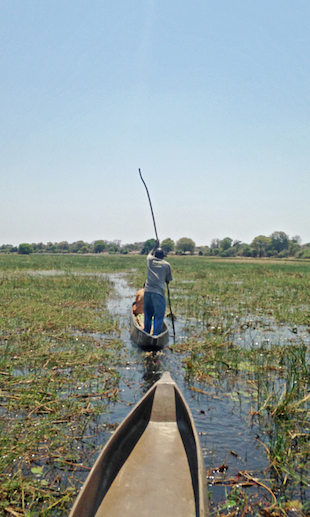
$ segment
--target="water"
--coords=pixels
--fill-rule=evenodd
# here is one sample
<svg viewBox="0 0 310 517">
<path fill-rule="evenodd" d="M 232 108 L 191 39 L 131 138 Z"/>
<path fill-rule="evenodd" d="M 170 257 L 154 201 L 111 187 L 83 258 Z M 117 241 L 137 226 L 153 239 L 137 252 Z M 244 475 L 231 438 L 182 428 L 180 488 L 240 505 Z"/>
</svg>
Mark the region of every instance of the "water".
<svg viewBox="0 0 310 517">
<path fill-rule="evenodd" d="M 265 441 L 257 420 L 251 418 L 251 414 L 256 408 L 255 392 L 241 372 L 234 376 L 223 373 L 222 386 L 216 387 L 211 383 L 187 382 L 183 362 L 186 356 L 175 352 L 169 346 L 159 353 L 144 353 L 130 340 L 130 309 L 136 290 L 128 285 L 126 274 L 119 273 L 111 275 L 100 273 L 75 273 L 107 277 L 114 284 L 114 294 L 109 298 L 107 310 L 119 321 L 121 334 L 98 335 L 98 339 L 104 337 L 106 341 L 114 338 L 121 339 L 123 346 L 123 366 L 118 369 L 120 376 L 119 391 L 119 401 L 115 403 L 98 400 L 98 406 L 107 403 L 107 411 L 86 422 L 79 438 L 72 440 L 72 448 L 83 450 L 81 470 L 76 469 L 76 487 L 83 483 L 88 473 L 88 468 L 93 465 L 101 449 L 116 428 L 142 396 L 161 376 L 164 371 L 169 371 L 181 390 L 191 410 L 200 439 L 212 497 L 212 502 L 215 506 L 226 500 L 225 481 L 230 482 L 241 471 L 250 472 L 253 476 L 268 484 L 268 462 L 265 449 L 260 442 Z M 271 319 L 248 318 L 233 321 L 228 339 L 242 348 L 267 347 L 275 344 L 284 345 L 288 343 L 309 346 L 310 342 L 309 327 L 282 325 L 278 325 Z M 176 343 L 179 344 L 187 340 L 190 332 L 194 335 L 200 324 L 196 321 L 189 322 L 179 318 L 175 321 Z M 270 495 L 263 488 L 251 487 L 247 491 L 259 498 Z M 30 272 L 37 275 L 66 274 L 62 271 Z M 56 466 L 51 474 L 68 478 L 67 472 L 60 473 Z M 167 320 L 170 333 L 170 344 L 173 344 L 171 321 Z M 15 370 L 15 374 L 20 376 L 23 372 Z M 98 372 L 98 384 L 102 381 Z M 77 337 L 82 333 L 76 333 Z"/>
<path fill-rule="evenodd" d="M 219 479 L 223 480 L 227 476 L 232 477 L 242 470 L 254 472 L 261 477 L 268 464 L 265 451 L 258 441 L 258 429 L 253 425 L 249 425 L 249 412 L 251 408 L 251 394 L 246 392 L 247 388 L 240 379 L 235 387 L 236 394 L 241 391 L 244 395 L 242 399 L 227 393 L 230 388 L 223 385 L 223 391 L 198 383 L 189 385 L 185 379 L 185 373 L 182 363 L 184 356 L 174 352 L 168 347 L 157 353 L 144 353 L 131 341 L 129 332 L 130 312 L 131 305 L 135 295 L 135 290 L 128 285 L 125 274 L 114 274 L 109 277 L 114 285 L 115 293 L 108 303 L 108 308 L 114 315 L 118 315 L 121 328 L 121 338 L 123 342 L 127 360 L 126 366 L 119 369 L 120 377 L 120 401 L 110 406 L 110 412 L 107 419 L 111 423 L 120 423 L 142 396 L 161 376 L 164 371 L 169 371 L 181 390 L 191 410 L 200 439 L 209 480 L 211 486 Z M 177 319 L 175 323 L 176 339 L 177 343 L 187 338 L 184 320 Z M 225 498 L 225 492 L 223 487 L 214 485 L 212 489 L 212 501 L 219 501 Z M 170 343 L 173 344 L 173 334 L 171 324 L 168 319 L 167 323 L 170 331 Z M 216 471 L 224 463 L 226 467 L 223 473 Z"/>
<path fill-rule="evenodd" d="M 246 471 L 269 486 L 268 473 L 269 464 L 265 449 L 261 443 L 265 441 L 257 421 L 250 416 L 256 409 L 256 393 L 241 372 L 234 376 L 223 374 L 222 385 L 216 387 L 210 378 L 210 383 L 187 382 L 183 362 L 186 356 L 175 352 L 169 347 L 157 353 L 142 352 L 130 339 L 130 309 L 135 296 L 135 290 L 128 285 L 126 273 L 108 274 L 101 273 L 100 276 L 107 276 L 114 286 L 114 294 L 108 299 L 107 310 L 119 320 L 120 334 L 98 335 L 98 339 L 121 339 L 123 346 L 123 366 L 117 369 L 120 375 L 119 390 L 119 400 L 115 403 L 109 402 L 105 412 L 89 422 L 79 440 L 71 445 L 83 451 L 84 466 L 92 466 L 102 448 L 116 428 L 142 396 L 161 376 L 164 371 L 169 371 L 181 390 L 190 408 L 200 437 L 213 505 L 219 507 L 227 498 L 225 483 L 238 482 L 238 473 Z M 267 348 L 273 344 L 284 344 L 288 343 L 309 345 L 310 341 L 308 327 L 277 325 L 270 319 L 254 319 L 248 318 L 232 323 L 229 339 L 235 344 L 243 348 L 263 347 Z M 190 332 L 194 335 L 201 325 L 198 321 L 186 321 L 179 318 L 175 321 L 176 343 L 180 344 L 188 339 Z M 265 489 L 255 486 L 247 489 L 251 496 L 260 499 L 268 494 Z M 87 478 L 87 469 L 76 473 L 80 484 Z M 173 333 L 170 320 L 167 321 L 170 333 L 170 344 L 173 344 Z M 51 274 L 47 270 L 44 275 Z"/>
<path fill-rule="evenodd" d="M 283 324 L 279 325 L 271 319 L 263 318 L 256 318 L 254 319 L 244 318 L 244 321 L 238 323 L 238 324 L 234 329 L 232 340 L 241 347 L 250 349 L 254 346 L 264 347 L 267 348 L 271 345 L 276 344 L 281 346 L 289 344 L 310 346 L 310 339 L 309 326 L 301 325 L 291 325 Z"/>
</svg>

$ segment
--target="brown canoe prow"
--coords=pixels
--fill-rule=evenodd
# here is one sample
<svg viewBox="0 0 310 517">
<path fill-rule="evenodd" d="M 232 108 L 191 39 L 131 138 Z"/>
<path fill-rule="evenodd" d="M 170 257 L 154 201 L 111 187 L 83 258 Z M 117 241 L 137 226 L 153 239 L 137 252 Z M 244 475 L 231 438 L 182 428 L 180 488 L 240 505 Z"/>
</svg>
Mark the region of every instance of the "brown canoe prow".
<svg viewBox="0 0 310 517">
<path fill-rule="evenodd" d="M 178 517 L 208 517 L 208 504 L 205 469 L 198 435 L 189 409 L 180 390 L 171 378 L 169 373 L 165 373 L 162 377 L 146 394 L 120 425 L 102 451 L 87 479 L 72 509 L 69 517 Z"/>
</svg>

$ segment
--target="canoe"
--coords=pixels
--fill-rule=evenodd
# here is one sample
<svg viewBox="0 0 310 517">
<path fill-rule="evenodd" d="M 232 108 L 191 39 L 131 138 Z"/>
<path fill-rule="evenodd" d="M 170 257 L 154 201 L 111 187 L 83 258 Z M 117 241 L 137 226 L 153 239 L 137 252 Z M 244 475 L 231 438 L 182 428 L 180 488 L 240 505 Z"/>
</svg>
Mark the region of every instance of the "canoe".
<svg viewBox="0 0 310 517">
<path fill-rule="evenodd" d="M 198 434 L 191 413 L 181 392 L 167 371 L 150 389 L 119 426 L 103 449 L 95 463 L 71 510 L 69 517 L 204 517 L 209 516 L 205 469 Z"/>
<path fill-rule="evenodd" d="M 133 311 L 131 308 L 131 326 L 130 330 L 131 338 L 140 348 L 147 350 L 152 350 L 150 349 L 158 350 L 162 349 L 168 344 L 169 340 L 169 331 L 167 325 L 164 320 L 163 325 L 163 332 L 157 336 L 153 336 L 145 332 L 139 324 L 136 317 L 133 313 Z"/>
</svg>

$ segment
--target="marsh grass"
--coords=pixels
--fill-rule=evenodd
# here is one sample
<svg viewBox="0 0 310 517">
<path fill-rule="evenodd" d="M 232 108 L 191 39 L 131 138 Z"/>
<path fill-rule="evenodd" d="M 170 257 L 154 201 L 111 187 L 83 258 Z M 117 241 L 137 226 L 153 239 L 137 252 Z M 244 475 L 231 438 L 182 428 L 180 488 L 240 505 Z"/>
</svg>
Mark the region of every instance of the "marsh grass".
<svg viewBox="0 0 310 517">
<path fill-rule="evenodd" d="M 308 295 L 310 286 L 310 269 L 308 264 L 290 263 L 263 263 L 259 262 L 243 263 L 227 261 L 223 262 L 218 262 L 199 257 L 175 257 L 171 262 L 176 282 L 170 288 L 176 290 L 174 302 L 180 311 L 212 325 L 214 319 L 219 315 L 223 321 L 223 311 L 226 315 L 232 312 L 239 316 L 244 315 L 262 315 L 271 316 L 279 323 L 289 322 L 299 325 L 310 325 L 310 308 Z"/>
<path fill-rule="evenodd" d="M 188 382 L 195 388 L 195 382 L 199 381 L 199 387 L 206 385 L 208 393 L 224 398 L 228 397 L 248 414 L 248 423 L 257 429 L 258 441 L 266 452 L 269 462 L 269 467 L 260 482 L 265 488 L 267 496 L 265 503 L 249 498 L 245 490 L 235 487 L 236 479 L 231 479 L 231 489 L 227 488 L 226 502 L 220 507 L 215 505 L 213 512 L 218 515 L 286 515 L 290 514 L 309 515 L 310 457 L 309 451 L 310 429 L 310 394 L 309 340 L 301 338 L 310 330 L 309 290 L 310 284 L 310 268 L 308 264 L 255 262 L 247 263 L 207 260 L 199 257 L 171 259 L 176 284 L 171 289 L 176 312 L 185 315 L 191 335 L 184 343 L 174 345 L 174 349 L 185 356 L 184 366 Z M 255 338 L 242 338 L 250 331 Z M 290 328 L 290 338 L 282 331 Z"/>
<path fill-rule="evenodd" d="M 104 261 L 75 259 L 67 257 L 54 261 L 53 257 L 27 257 L 24 263 L 20 257 L 1 257 L 2 274 L 0 280 L 0 515 L 65 515 L 78 489 L 93 463 L 101 443 L 97 443 L 97 436 L 110 431 L 104 417 L 110 401 L 117 400 L 119 377 L 116 369 L 125 359 L 119 335 L 119 322 L 106 311 L 106 302 L 112 291 L 112 287 L 104 272 L 118 270 L 119 265 Z"/>
<path fill-rule="evenodd" d="M 137 263 L 144 264 L 146 258 L 141 256 L 113 255 L 86 255 L 68 254 L 58 255 L 42 254 L 20 255 L 8 255 L 0 254 L 0 270 L 3 274 L 4 272 L 41 271 L 89 272 L 112 273 L 119 271 L 125 271 L 137 266 Z"/>
<path fill-rule="evenodd" d="M 131 284 L 137 288 L 144 284 L 146 269 L 146 256 L 47 256 L 33 255 L 29 257 L 13 256 L 0 256 L 0 329 L 0 483 L 0 514 L 7 515 L 65 515 L 96 457 L 99 448 L 98 437 L 111 431 L 104 417 L 110 402 L 118 397 L 118 381 L 117 366 L 127 360 L 120 346 L 118 322 L 104 309 L 112 288 L 104 273 L 125 271 Z M 213 403 L 230 400 L 245 421 L 257 431 L 256 445 L 262 448 L 268 459 L 269 468 L 263 473 L 241 471 L 235 476 L 217 479 L 226 488 L 225 500 L 211 504 L 213 515 L 250 516 L 309 515 L 308 503 L 310 478 L 309 437 L 309 344 L 301 335 L 309 330 L 310 318 L 309 294 L 310 268 L 306 262 L 224 261 L 198 257 L 169 257 L 174 279 L 170 287 L 173 313 L 186 320 L 188 339 L 171 346 L 171 350 L 182 355 L 184 374 L 193 393 L 207 393 Z M 292 329 L 291 340 L 281 330 L 286 326 Z M 253 495 L 253 487 L 259 487 L 260 491 Z M 214 462 L 209 471 L 220 467 Z"/>
</svg>

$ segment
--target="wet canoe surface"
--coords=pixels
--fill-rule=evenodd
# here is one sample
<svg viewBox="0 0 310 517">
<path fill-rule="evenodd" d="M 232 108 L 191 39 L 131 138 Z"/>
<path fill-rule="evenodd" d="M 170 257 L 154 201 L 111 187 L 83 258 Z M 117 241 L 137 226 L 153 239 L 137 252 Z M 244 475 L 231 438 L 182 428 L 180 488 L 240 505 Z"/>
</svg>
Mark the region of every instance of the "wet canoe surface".
<svg viewBox="0 0 310 517">
<path fill-rule="evenodd" d="M 177 385 L 171 378 L 169 373 L 165 373 L 159 381 L 155 383 L 117 429 L 99 456 L 82 489 L 70 513 L 70 517 L 121 517 L 125 515 L 131 517 L 138 515 L 149 517 L 202 517 L 208 515 L 206 479 L 203 460 L 198 435 L 189 409 Z"/>
</svg>

